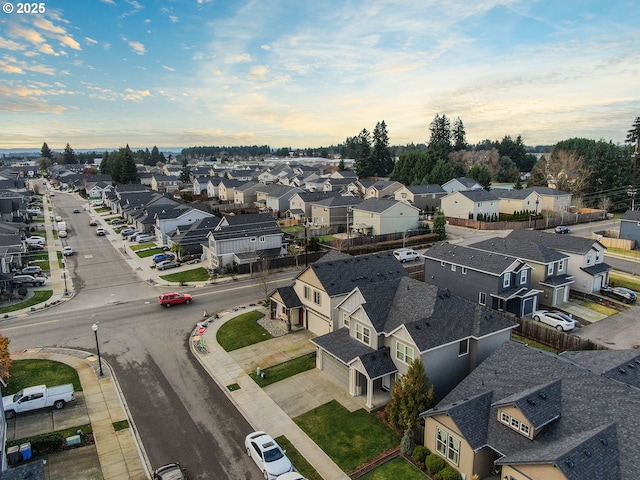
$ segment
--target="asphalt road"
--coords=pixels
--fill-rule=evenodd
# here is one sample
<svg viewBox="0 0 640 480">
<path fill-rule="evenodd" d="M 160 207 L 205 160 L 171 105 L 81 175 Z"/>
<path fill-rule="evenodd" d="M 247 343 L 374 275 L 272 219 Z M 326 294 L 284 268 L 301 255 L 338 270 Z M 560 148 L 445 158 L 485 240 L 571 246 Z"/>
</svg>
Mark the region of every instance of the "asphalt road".
<svg viewBox="0 0 640 480">
<path fill-rule="evenodd" d="M 201 319 L 203 310 L 213 313 L 254 302 L 259 298 L 259 288 L 250 281 L 239 281 L 228 284 L 218 284 L 190 291 L 194 296 L 193 304 L 164 309 L 157 304 L 158 288 L 151 286 L 129 269 L 109 238 L 95 236 L 94 227 L 89 227 L 89 212 L 72 214 L 73 208 L 82 208 L 75 197 L 59 194 L 54 197 L 55 214 L 60 213 L 70 226 L 69 235 L 65 242 L 73 247 L 76 254 L 67 260 L 67 268 L 73 279 L 76 295 L 72 300 L 54 308 L 19 318 L 3 319 L 0 323 L 0 332 L 11 339 L 11 350 L 42 346 L 65 347 L 95 352 L 95 338 L 90 326 L 97 321 L 101 353 L 113 368 L 152 467 L 176 461 L 186 467 L 191 479 L 231 478 L 261 479 L 260 472 L 244 452 L 244 436 L 251 431 L 251 427 L 191 354 L 188 343 L 189 333 Z M 272 287 L 289 284 L 291 275 L 277 275 Z"/>
</svg>

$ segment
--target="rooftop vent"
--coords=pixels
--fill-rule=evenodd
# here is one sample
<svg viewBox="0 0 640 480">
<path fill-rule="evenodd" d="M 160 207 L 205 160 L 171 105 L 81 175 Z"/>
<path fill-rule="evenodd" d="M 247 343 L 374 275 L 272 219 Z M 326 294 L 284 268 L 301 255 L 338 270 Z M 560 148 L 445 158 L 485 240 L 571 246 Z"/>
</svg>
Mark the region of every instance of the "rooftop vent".
<svg viewBox="0 0 640 480">
<path fill-rule="evenodd" d="M 546 397 L 546 393 L 542 392 L 539 392 L 538 395 L 541 399 L 546 400 L 547 396 Z"/>
<path fill-rule="evenodd" d="M 599 440 L 602 445 L 607 446 L 608 446 L 608 439 L 604 438 L 600 438 Z"/>
<path fill-rule="evenodd" d="M 626 373 L 626 370 L 624 368 L 620 367 L 619 369 L 618 367 L 618 372 L 624 374 Z"/>
<path fill-rule="evenodd" d="M 574 468 L 575 464 L 571 459 L 569 459 L 565 461 L 566 465 L 570 468 Z"/>
<path fill-rule="evenodd" d="M 591 451 L 587 449 L 584 449 L 583 452 L 587 457 L 591 457 L 592 455 Z"/>
<path fill-rule="evenodd" d="M 529 403 L 531 405 L 535 405 L 536 403 L 536 402 L 533 398 L 529 398 L 528 400 L 527 398 L 527 403 Z"/>
<path fill-rule="evenodd" d="M 634 369 L 635 367 L 635 365 L 633 364 L 628 364 L 627 367 L 631 369 Z"/>
</svg>

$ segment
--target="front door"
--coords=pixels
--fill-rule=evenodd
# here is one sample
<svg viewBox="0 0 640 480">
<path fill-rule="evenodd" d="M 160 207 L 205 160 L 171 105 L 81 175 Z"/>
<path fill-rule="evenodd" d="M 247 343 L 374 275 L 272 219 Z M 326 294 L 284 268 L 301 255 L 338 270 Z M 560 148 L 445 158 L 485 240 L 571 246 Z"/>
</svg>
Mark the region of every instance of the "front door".
<svg viewBox="0 0 640 480">
<path fill-rule="evenodd" d="M 381 385 L 382 390 L 386 391 L 390 391 L 391 389 L 391 376 L 390 374 L 382 377 L 382 387 Z"/>
</svg>

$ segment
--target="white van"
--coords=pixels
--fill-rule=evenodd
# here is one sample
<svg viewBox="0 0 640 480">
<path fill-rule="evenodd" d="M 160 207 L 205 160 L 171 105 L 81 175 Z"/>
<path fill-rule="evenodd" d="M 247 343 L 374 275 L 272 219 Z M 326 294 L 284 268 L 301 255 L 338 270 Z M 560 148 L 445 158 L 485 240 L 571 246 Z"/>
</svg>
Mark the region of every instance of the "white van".
<svg viewBox="0 0 640 480">
<path fill-rule="evenodd" d="M 408 248 L 401 248 L 393 252 L 394 257 L 402 263 L 419 259 L 422 256 L 418 252 L 412 249 Z"/>
</svg>

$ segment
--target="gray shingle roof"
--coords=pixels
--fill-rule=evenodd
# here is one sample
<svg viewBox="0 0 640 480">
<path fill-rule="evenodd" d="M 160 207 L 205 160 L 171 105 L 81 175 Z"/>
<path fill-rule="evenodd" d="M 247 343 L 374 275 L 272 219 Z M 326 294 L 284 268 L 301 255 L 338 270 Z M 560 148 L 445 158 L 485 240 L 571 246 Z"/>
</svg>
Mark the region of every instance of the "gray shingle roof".
<svg viewBox="0 0 640 480">
<path fill-rule="evenodd" d="M 473 449 L 476 450 L 486 445 L 488 430 L 490 408 L 493 396 L 492 392 L 485 392 L 460 403 L 456 403 L 440 410 L 447 410 L 449 415 L 458 427 Z"/>
<path fill-rule="evenodd" d="M 640 211 L 628 210 L 623 215 L 621 219 L 622 221 L 626 221 L 639 222 L 640 220 Z"/>
<path fill-rule="evenodd" d="M 494 201 L 498 201 L 499 199 L 497 195 L 490 191 L 487 191 L 483 189 L 478 189 L 474 190 L 461 191 L 457 192 L 470 200 L 474 202 Z"/>
<path fill-rule="evenodd" d="M 433 245 L 422 255 L 426 258 L 449 263 L 479 271 L 490 273 L 494 275 L 499 275 L 503 273 L 515 263 L 520 261 L 516 257 L 474 248 L 451 244 L 445 242 L 441 242 Z"/>
<path fill-rule="evenodd" d="M 370 199 L 365 200 L 356 207 L 357 210 L 367 211 L 377 213 L 381 213 L 389 209 L 400 202 L 398 201 L 386 199 L 368 198 Z"/>
<path fill-rule="evenodd" d="M 302 302 L 292 286 L 288 286 L 282 287 L 276 289 L 284 303 L 284 305 L 287 309 L 298 308 L 302 307 Z"/>
<path fill-rule="evenodd" d="M 572 235 L 560 235 L 553 233 L 549 233 L 541 231 L 522 229 L 516 229 L 509 233 L 506 238 L 511 238 L 518 242 L 534 242 L 560 252 L 567 252 L 579 254 L 585 254 L 590 251 L 597 242 L 597 240 L 580 237 Z"/>
<path fill-rule="evenodd" d="M 470 247 L 512 256 L 539 263 L 550 263 L 559 261 L 568 258 L 568 255 L 559 252 L 536 242 L 521 240 L 509 235 L 505 238 L 495 237 L 468 245 Z"/>
<path fill-rule="evenodd" d="M 535 386 L 515 393 L 492 404 L 497 407 L 509 405 L 516 406 L 535 429 L 540 429 L 554 420 L 560 417 L 562 409 L 561 386 L 562 384 L 560 378 L 540 386 Z"/>
<path fill-rule="evenodd" d="M 372 348 L 367 346 L 349 335 L 349 328 L 341 328 L 337 330 L 310 340 L 313 343 L 322 349 L 328 352 L 347 365 L 356 358 L 362 355 L 370 354 L 376 351 Z"/>
<path fill-rule="evenodd" d="M 507 397 L 555 380 L 561 380 L 561 419 L 548 425 L 532 441 L 499 422 L 495 405 L 490 411 L 487 445 L 506 456 L 497 463 L 554 463 L 570 479 L 608 479 L 635 480 L 640 469 L 640 457 L 630 445 L 640 445 L 640 390 L 620 381 L 594 373 L 569 360 L 579 361 L 581 356 L 585 359 L 603 353 L 613 365 L 622 355 L 598 351 L 583 354 L 556 356 L 513 342 L 508 342 L 490 356 L 445 397 L 430 415 L 437 413 L 441 407 L 493 390 L 494 399 Z M 601 362 L 592 359 L 589 363 L 604 370 L 606 361 Z M 592 452 L 591 457 L 584 453 L 584 448 Z M 605 440 L 605 446 L 599 439 Z"/>
<path fill-rule="evenodd" d="M 326 198 L 319 200 L 311 201 L 308 203 L 315 205 L 319 205 L 329 207 L 337 207 L 359 205 L 364 201 L 357 197 L 347 196 L 343 196 L 339 195 Z"/>
<path fill-rule="evenodd" d="M 434 184 L 429 184 L 425 185 L 412 185 L 406 187 L 409 191 L 415 195 L 432 194 L 432 193 L 439 194 L 446 194 L 446 192 L 440 185 Z"/>
<path fill-rule="evenodd" d="M 376 351 L 359 355 L 359 358 L 369 378 L 373 380 L 389 374 L 397 372 L 397 368 L 394 363 L 391 357 L 390 348 L 388 347 L 384 347 Z"/>
</svg>

